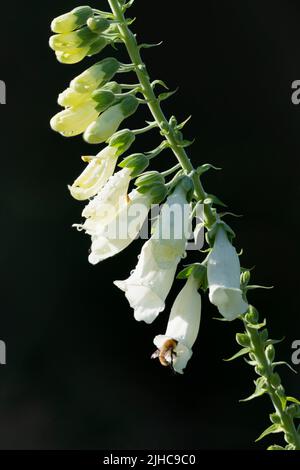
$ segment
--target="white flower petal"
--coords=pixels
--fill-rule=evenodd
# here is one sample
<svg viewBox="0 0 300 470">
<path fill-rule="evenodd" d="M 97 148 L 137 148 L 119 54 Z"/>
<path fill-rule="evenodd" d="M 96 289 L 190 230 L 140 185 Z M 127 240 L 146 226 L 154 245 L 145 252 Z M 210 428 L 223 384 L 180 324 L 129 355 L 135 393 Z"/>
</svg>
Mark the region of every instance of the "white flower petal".
<svg viewBox="0 0 300 470">
<path fill-rule="evenodd" d="M 240 287 L 240 263 L 236 251 L 229 241 L 226 232 L 221 228 L 219 228 L 216 235 L 214 246 L 208 258 L 207 272 L 209 288 L 210 291 L 209 296 L 211 302 L 218 307 L 220 313 L 229 320 L 233 320 L 238 316 L 246 312 L 248 305 L 243 299 Z"/>
</svg>

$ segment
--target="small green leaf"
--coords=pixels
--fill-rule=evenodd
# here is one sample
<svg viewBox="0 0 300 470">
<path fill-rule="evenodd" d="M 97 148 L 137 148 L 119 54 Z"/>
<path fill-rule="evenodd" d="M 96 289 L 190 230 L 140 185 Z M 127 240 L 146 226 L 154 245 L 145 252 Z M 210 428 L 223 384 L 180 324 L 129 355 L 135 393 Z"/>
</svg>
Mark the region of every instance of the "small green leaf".
<svg viewBox="0 0 300 470">
<path fill-rule="evenodd" d="M 204 199 L 204 204 L 209 204 L 213 203 L 217 205 L 224 206 L 222 207 L 227 207 L 227 205 L 221 201 L 218 197 L 212 194 L 207 194 L 207 196 L 205 200 Z"/>
<path fill-rule="evenodd" d="M 178 88 L 175 89 L 175 90 L 167 92 L 160 93 L 158 96 L 159 103 L 160 102 L 161 102 L 167 99 L 173 95 L 178 91 Z"/>
<path fill-rule="evenodd" d="M 248 291 L 248 290 L 261 289 L 272 289 L 275 287 L 273 286 L 269 286 L 253 285 L 249 285 L 244 289 Z"/>
<path fill-rule="evenodd" d="M 182 148 L 185 148 L 191 145 L 195 142 L 195 139 L 191 140 L 187 140 L 187 139 L 185 140 L 181 140 L 177 145 Z"/>
<path fill-rule="evenodd" d="M 196 172 L 199 176 L 200 176 L 211 169 L 217 170 L 221 170 L 221 168 L 220 168 L 208 163 L 204 164 L 200 165 L 202 166 L 197 167 Z"/>
<path fill-rule="evenodd" d="M 187 123 L 191 118 L 192 117 L 191 115 L 181 123 L 177 125 L 176 124 L 176 129 L 179 130 L 181 130 Z"/>
<path fill-rule="evenodd" d="M 266 383 L 266 381 L 265 377 L 261 377 L 254 381 L 256 388 L 253 394 L 248 397 L 244 399 L 239 400 L 239 402 L 246 402 L 261 396 L 266 393 L 266 389 L 264 387 Z"/>
<path fill-rule="evenodd" d="M 247 326 L 248 327 L 252 329 L 254 329 L 258 330 L 266 326 L 266 319 L 263 319 L 265 320 L 261 323 L 257 324 L 248 323 Z"/>
<path fill-rule="evenodd" d="M 297 399 L 291 396 L 287 396 L 286 399 L 287 401 L 298 404 L 299 405 L 300 405 L 300 401 Z"/>
<path fill-rule="evenodd" d="M 231 357 L 228 359 L 222 359 L 227 362 L 228 362 L 240 357 L 244 355 L 249 353 L 252 350 L 248 347 L 244 348 L 243 348 Z"/>
<path fill-rule="evenodd" d="M 275 367 L 281 365 L 285 365 L 292 371 L 296 374 L 298 373 L 290 364 L 285 361 L 280 361 L 276 362 L 273 362 L 272 366 L 273 365 Z"/>
<path fill-rule="evenodd" d="M 260 441 L 262 439 L 268 435 L 270 434 L 282 432 L 282 428 L 280 425 L 276 424 L 273 424 L 267 428 L 255 441 L 256 442 Z"/>
<path fill-rule="evenodd" d="M 154 89 L 156 85 L 160 85 L 161 86 L 167 90 L 169 90 L 169 88 L 164 81 L 160 80 L 154 80 L 151 84 L 152 89 Z"/>
<path fill-rule="evenodd" d="M 160 46 L 163 42 L 163 41 L 158 42 L 160 43 L 143 43 L 138 46 L 138 49 L 142 49 L 142 48 L 146 49 Z"/>
</svg>

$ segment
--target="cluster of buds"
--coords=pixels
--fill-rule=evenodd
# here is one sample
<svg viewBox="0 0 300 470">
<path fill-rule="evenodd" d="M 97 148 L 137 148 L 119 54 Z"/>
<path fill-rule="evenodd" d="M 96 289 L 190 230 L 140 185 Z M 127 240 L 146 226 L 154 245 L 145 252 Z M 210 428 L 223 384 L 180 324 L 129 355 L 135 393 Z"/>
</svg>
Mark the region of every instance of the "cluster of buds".
<svg viewBox="0 0 300 470">
<path fill-rule="evenodd" d="M 79 62 L 87 56 L 92 56 L 100 52 L 110 43 L 117 39 L 116 37 L 114 24 L 102 15 L 97 14 L 91 7 L 87 6 L 78 7 L 54 19 L 51 24 L 51 29 L 55 34 L 50 37 L 50 46 L 55 52 L 57 59 L 61 62 L 67 64 L 73 64 Z"/>
<path fill-rule="evenodd" d="M 172 172 L 145 171 L 151 160 L 169 145 L 167 137 L 170 128 L 159 127 L 164 140 L 152 151 L 135 153 L 125 156 L 122 161 L 117 161 L 134 143 L 137 135 L 157 127 L 159 123 L 148 123 L 147 127 L 133 131 L 127 128 L 119 130 L 122 122 L 136 111 L 142 99 L 136 96 L 141 90 L 135 85 L 118 83 L 115 77 L 118 73 L 131 71 L 130 65 L 121 64 L 116 58 L 110 57 L 98 61 L 72 80 L 67 88 L 58 96 L 58 104 L 65 108 L 51 119 L 51 128 L 67 137 L 83 134 L 84 140 L 91 144 L 105 144 L 96 155 L 81 157 L 87 166 L 69 188 L 71 195 L 79 201 L 88 200 L 82 212 L 83 223 L 74 225 L 91 237 L 90 263 L 96 264 L 123 251 L 135 240 L 146 220 L 151 206 L 163 203 L 149 239 L 145 243 L 138 258 L 138 263 L 127 279 L 115 281 L 115 285 L 123 291 L 133 311 L 136 320 L 152 323 L 165 308 L 165 302 L 174 282 L 179 263 L 186 255 L 187 242 L 191 234 L 197 199 L 192 175 L 180 169 L 170 181 L 164 181 Z M 156 336 L 153 342 L 157 348 L 152 357 L 157 357 L 162 365 L 169 367 L 181 374 L 192 354 L 192 348 L 199 332 L 201 309 L 201 298 L 198 289 L 209 290 L 209 298 L 226 320 L 233 320 L 247 311 L 248 304 L 240 282 L 240 269 L 239 258 L 232 244 L 232 234 L 228 226 L 216 217 L 215 222 L 208 230 L 209 254 L 203 262 L 188 266 L 176 276 L 186 281 L 172 306 L 165 334 Z M 72 64 L 101 51 L 109 42 L 122 40 L 116 30 L 116 20 L 112 14 L 105 14 L 86 6 L 77 8 L 55 19 L 51 26 L 56 35 L 51 36 L 50 44 L 60 62 Z M 177 144 L 183 147 L 190 144 L 182 139 L 180 129 L 184 126 L 171 117 L 169 125 L 174 129 Z M 210 168 L 207 164 L 203 172 Z"/>
</svg>

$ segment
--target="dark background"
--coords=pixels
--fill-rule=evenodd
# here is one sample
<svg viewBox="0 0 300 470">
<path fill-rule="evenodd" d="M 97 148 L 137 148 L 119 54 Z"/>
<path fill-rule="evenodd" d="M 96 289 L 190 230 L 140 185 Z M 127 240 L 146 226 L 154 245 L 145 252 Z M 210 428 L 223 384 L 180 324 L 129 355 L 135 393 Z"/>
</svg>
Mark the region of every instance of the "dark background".
<svg viewBox="0 0 300 470">
<path fill-rule="evenodd" d="M 151 326 L 137 323 L 122 293 L 112 285 L 112 280 L 125 278 L 134 266 L 141 245 L 139 241 L 118 256 L 95 267 L 87 263 L 90 238 L 71 228 L 72 223 L 79 222 L 82 205 L 70 198 L 67 187 L 82 170 L 81 154 L 95 154 L 98 150 L 84 143 L 80 137 L 65 139 L 49 129 L 49 118 L 59 110 L 55 100 L 71 79 L 96 59 L 92 58 L 74 66 L 60 65 L 48 47 L 49 25 L 52 18 L 78 5 L 82 2 L 57 0 L 36 6 L 34 1 L 2 5 L 0 78 L 7 83 L 7 104 L 0 107 L 1 131 L 1 193 L 2 223 L 1 262 L 2 274 L 0 336 L 7 344 L 7 365 L 0 367 L 0 448 L 6 449 L 257 449 L 279 440 L 278 435 L 255 445 L 254 440 L 269 423 L 267 414 L 273 410 L 267 396 L 246 404 L 237 402 L 252 392 L 254 373 L 242 359 L 230 364 L 221 360 L 238 350 L 233 337 L 241 326 L 238 321 L 229 324 L 212 320 L 218 312 L 204 300 L 200 335 L 184 376 L 176 376 L 151 359 L 153 336 L 164 331 L 168 309 L 181 284 L 178 280 L 168 300 L 166 312 Z M 291 82 L 300 78 L 299 1 L 209 1 L 194 10 L 198 2 L 148 1 L 137 0 L 130 14 L 138 19 L 133 27 L 140 41 L 164 42 L 163 46 L 143 52 L 151 77 L 163 79 L 172 88 L 180 86 L 179 92 L 164 105 L 167 115 L 176 114 L 180 121 L 192 113 L 193 117 L 184 134 L 197 140 L 189 152 L 195 164 L 210 162 L 223 168 L 223 172 L 212 172 L 202 177 L 205 188 L 225 201 L 233 211 L 245 215 L 240 219 L 227 219 L 238 235 L 236 246 L 243 249 L 242 266 L 256 266 L 254 274 L 256 283 L 276 286 L 273 291 L 254 291 L 249 298 L 268 320 L 272 337 L 287 337 L 278 348 L 280 359 L 290 360 L 292 340 L 300 339 L 299 292 L 299 142 L 300 108 L 291 104 Z M 299 377 L 282 368 L 282 375 L 289 393 L 299 395 Z M 152 149 L 157 142 L 153 133 L 138 139 L 135 149 L 140 151 Z M 140 127 L 147 116 L 140 112 L 126 123 L 126 127 Z M 164 169 L 174 162 L 169 152 L 161 155 Z M 103 0 L 91 5 L 104 9 L 107 3 Z M 114 55 L 114 51 L 108 48 L 100 56 Z M 118 53 L 118 57 L 127 62 L 126 56 Z"/>
</svg>

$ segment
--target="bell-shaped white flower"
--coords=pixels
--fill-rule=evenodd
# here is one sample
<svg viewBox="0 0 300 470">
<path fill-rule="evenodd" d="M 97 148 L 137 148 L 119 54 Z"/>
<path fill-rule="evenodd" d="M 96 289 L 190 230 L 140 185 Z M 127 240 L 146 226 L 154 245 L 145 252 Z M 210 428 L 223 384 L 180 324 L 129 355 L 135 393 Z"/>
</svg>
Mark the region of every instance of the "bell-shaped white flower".
<svg viewBox="0 0 300 470">
<path fill-rule="evenodd" d="M 120 205 L 109 217 L 108 222 L 104 225 L 98 224 L 95 231 L 92 235 L 92 239 L 91 252 L 89 256 L 89 263 L 94 264 L 113 256 L 122 251 L 137 237 L 144 223 L 150 208 L 151 202 L 151 197 L 146 194 L 142 194 L 134 190 L 127 195 L 125 203 Z"/>
<path fill-rule="evenodd" d="M 192 355 L 192 347 L 197 337 L 199 330 L 201 314 L 201 297 L 198 291 L 199 284 L 198 280 L 191 275 L 182 289 L 176 298 L 172 307 L 165 335 L 159 335 L 154 338 L 154 343 L 158 349 L 152 356 L 152 358 L 158 357 L 162 365 L 167 366 L 171 366 L 177 373 L 182 373 L 188 361 Z"/>
<path fill-rule="evenodd" d="M 189 237 L 190 221 L 190 205 L 187 204 L 186 193 L 182 187 L 178 186 L 168 198 L 166 202 L 163 206 L 152 236 L 143 246 L 137 265 L 135 269 L 128 279 L 121 281 L 114 281 L 115 285 L 125 292 L 126 297 L 134 311 L 134 316 L 136 320 L 151 323 L 165 307 L 165 300 L 171 288 L 179 261 L 184 252 L 187 238 Z"/>
<path fill-rule="evenodd" d="M 88 165 L 80 175 L 69 188 L 71 195 L 78 200 L 85 200 L 93 196 L 98 193 L 113 173 L 116 167 L 117 159 L 116 155 L 117 151 L 116 147 L 107 146 L 94 157 L 83 157 L 83 159 L 88 161 Z"/>
<path fill-rule="evenodd" d="M 236 318 L 247 311 L 248 305 L 243 298 L 240 286 L 240 265 L 239 258 L 235 249 L 229 241 L 226 231 L 220 226 L 217 231 L 213 248 L 208 258 L 207 271 L 209 290 L 209 299 L 218 309 L 221 314 L 228 320 L 232 320 Z"/>
<path fill-rule="evenodd" d="M 100 192 L 92 199 L 89 202 L 82 212 L 82 216 L 86 218 L 86 221 L 81 225 L 75 225 L 78 229 L 83 230 L 88 234 L 96 238 L 97 234 L 102 232 L 105 226 L 107 226 L 110 221 L 114 219 L 121 207 L 127 205 L 127 196 L 129 184 L 131 177 L 130 173 L 131 173 L 130 169 L 125 168 L 111 176 Z"/>
</svg>

